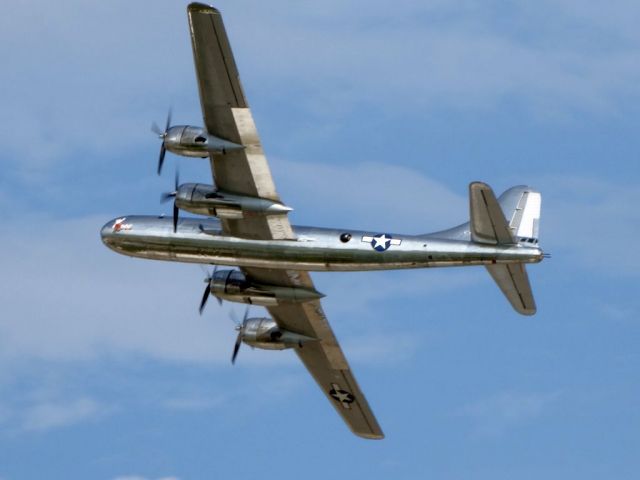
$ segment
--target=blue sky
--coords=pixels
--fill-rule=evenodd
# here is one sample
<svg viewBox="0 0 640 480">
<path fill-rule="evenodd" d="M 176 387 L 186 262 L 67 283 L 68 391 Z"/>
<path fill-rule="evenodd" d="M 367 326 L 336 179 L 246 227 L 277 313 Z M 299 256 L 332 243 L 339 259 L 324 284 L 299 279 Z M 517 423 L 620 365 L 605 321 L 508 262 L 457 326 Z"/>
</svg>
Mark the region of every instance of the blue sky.
<svg viewBox="0 0 640 480">
<path fill-rule="evenodd" d="M 197 313 L 203 274 L 197 266 L 136 260 L 116 255 L 100 243 L 98 230 L 106 220 L 122 214 L 168 212 L 157 198 L 172 185 L 171 170 L 179 163 L 183 180 L 209 181 L 209 167 L 200 161 L 169 156 L 164 177 L 154 175 L 159 144 L 149 128 L 152 121 L 162 122 L 170 105 L 176 122 L 201 124 L 185 10 L 182 2 L 45 2 L 33 0 L 5 6 L 0 21 L 1 100 L 0 247 L 0 479 L 85 478 L 131 480 L 280 477 L 316 479 L 336 475 L 359 478 L 518 479 L 635 479 L 640 468 L 638 256 L 633 253 L 640 235 L 639 183 L 640 5 L 628 0 L 600 4 L 570 0 L 527 2 L 470 1 L 326 2 L 220 2 L 248 98 L 281 196 L 291 206 L 293 223 L 415 233 L 434 231 L 467 220 L 467 183 L 486 180 L 499 192 L 514 184 L 528 183 L 543 191 L 542 244 L 554 257 L 529 269 L 540 312 L 533 319 L 515 315 L 483 269 L 313 274 L 330 321 L 388 438 L 371 443 L 352 436 L 291 352 L 242 351 L 234 368 L 229 362 L 235 334 L 229 315 L 242 315 L 242 306 L 210 302 L 202 318 Z"/>
</svg>

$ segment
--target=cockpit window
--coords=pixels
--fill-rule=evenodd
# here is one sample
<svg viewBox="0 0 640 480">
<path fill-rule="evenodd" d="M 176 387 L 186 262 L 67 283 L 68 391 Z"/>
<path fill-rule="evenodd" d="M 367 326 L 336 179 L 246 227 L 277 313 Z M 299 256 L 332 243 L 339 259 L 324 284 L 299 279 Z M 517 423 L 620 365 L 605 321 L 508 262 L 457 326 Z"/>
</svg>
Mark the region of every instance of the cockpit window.
<svg viewBox="0 0 640 480">
<path fill-rule="evenodd" d="M 198 136 L 195 138 L 195 142 L 198 143 L 204 143 L 206 142 L 206 138 L 203 136 Z"/>
</svg>

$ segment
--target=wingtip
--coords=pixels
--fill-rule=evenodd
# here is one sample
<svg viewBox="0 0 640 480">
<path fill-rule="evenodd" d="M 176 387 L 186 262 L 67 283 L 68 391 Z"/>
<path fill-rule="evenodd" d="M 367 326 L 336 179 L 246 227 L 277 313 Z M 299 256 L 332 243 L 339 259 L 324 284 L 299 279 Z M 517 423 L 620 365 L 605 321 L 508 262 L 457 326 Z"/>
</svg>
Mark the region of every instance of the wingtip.
<svg viewBox="0 0 640 480">
<path fill-rule="evenodd" d="M 385 438 L 385 436 L 382 432 L 378 433 L 370 433 L 356 432 L 354 431 L 355 434 L 360 437 L 364 439 L 373 440 L 381 440 Z"/>
<path fill-rule="evenodd" d="M 187 8 L 190 13 L 193 12 L 203 13 L 210 14 L 220 14 L 220 11 L 213 6 L 198 2 L 194 2 L 189 4 Z"/>
</svg>

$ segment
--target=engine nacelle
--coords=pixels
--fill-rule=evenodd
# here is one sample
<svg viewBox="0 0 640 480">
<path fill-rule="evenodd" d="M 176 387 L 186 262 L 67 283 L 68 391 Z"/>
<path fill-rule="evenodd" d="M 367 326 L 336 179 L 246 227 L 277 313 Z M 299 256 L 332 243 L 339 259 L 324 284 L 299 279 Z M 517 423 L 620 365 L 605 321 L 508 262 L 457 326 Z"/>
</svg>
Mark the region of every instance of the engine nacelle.
<svg viewBox="0 0 640 480">
<path fill-rule="evenodd" d="M 164 135 L 164 145 L 167 150 L 179 155 L 191 157 L 208 157 L 210 153 L 221 154 L 225 154 L 231 151 L 244 149 L 244 146 L 229 141 L 215 136 L 208 133 L 203 128 L 194 126 L 178 125 L 169 128 Z"/>
<path fill-rule="evenodd" d="M 306 343 L 310 341 L 316 341 L 316 339 L 279 328 L 274 320 L 270 318 L 250 318 L 245 320 L 243 324 L 240 328 L 240 337 L 242 341 L 252 347 L 271 350 L 279 350 L 296 347 L 301 347 Z"/>
<path fill-rule="evenodd" d="M 224 219 L 241 219 L 248 213 L 257 214 L 285 213 L 293 210 L 281 203 L 266 199 L 255 197 L 245 196 L 224 192 L 211 185 L 192 183 L 187 183 L 179 186 L 176 195 L 175 201 L 178 208 L 199 215 L 214 216 Z"/>
<path fill-rule="evenodd" d="M 210 288 L 211 294 L 223 300 L 256 305 L 269 306 L 275 306 L 282 302 L 292 302 L 296 303 L 309 301 L 318 299 L 323 297 L 324 295 L 314 290 L 295 287 L 285 287 L 270 285 L 258 284 L 247 279 L 244 273 L 238 270 L 220 270 L 215 272 L 210 281 Z"/>
</svg>

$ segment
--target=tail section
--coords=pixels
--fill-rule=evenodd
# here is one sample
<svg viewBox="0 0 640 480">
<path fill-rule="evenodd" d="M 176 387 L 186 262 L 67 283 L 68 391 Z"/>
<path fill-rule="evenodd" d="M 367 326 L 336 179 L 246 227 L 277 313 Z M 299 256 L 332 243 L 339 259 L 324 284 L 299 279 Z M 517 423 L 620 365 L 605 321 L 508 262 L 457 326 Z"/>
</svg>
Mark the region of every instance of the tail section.
<svg viewBox="0 0 640 480">
<path fill-rule="evenodd" d="M 524 264 L 520 263 L 513 263 L 511 264 L 503 264 L 487 265 L 486 268 L 494 280 L 514 309 L 519 313 L 525 315 L 534 315 L 537 309 L 528 277 Z"/>
<path fill-rule="evenodd" d="M 522 243 L 530 245 L 537 245 L 539 240 L 539 226 L 541 211 L 541 194 L 529 187 L 523 186 L 513 187 L 506 191 L 496 200 L 494 193 L 488 185 L 480 182 L 474 182 L 469 185 L 470 197 L 470 220 L 469 228 L 471 240 L 478 243 L 494 244 L 509 244 Z"/>
<path fill-rule="evenodd" d="M 518 242 L 533 245 L 537 245 L 539 240 L 539 225 L 541 214 L 541 193 L 529 187 L 523 186 L 516 186 L 506 191 L 500 196 L 499 201 L 503 211 L 507 217 L 511 231 Z"/>
<path fill-rule="evenodd" d="M 514 244 L 515 240 L 502 210 L 492 190 L 487 184 L 479 182 L 473 182 L 469 186 L 470 220 L 470 235 L 473 242 L 486 244 L 501 245 Z"/>
<path fill-rule="evenodd" d="M 475 182 L 469 185 L 470 197 L 470 219 L 469 228 L 471 240 L 478 243 L 497 245 L 514 245 L 518 243 L 532 246 L 538 243 L 541 197 L 540 193 L 523 186 L 514 187 L 508 190 L 497 200 L 491 188 L 485 183 Z M 523 263 L 487 265 L 487 270 L 516 311 L 524 315 L 532 315 L 536 313 L 536 307 L 527 273 Z"/>
</svg>

